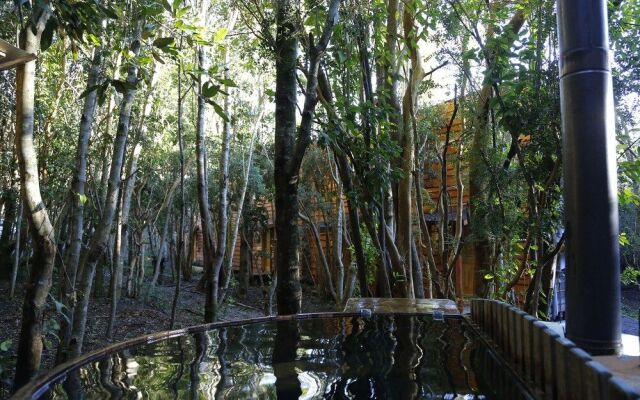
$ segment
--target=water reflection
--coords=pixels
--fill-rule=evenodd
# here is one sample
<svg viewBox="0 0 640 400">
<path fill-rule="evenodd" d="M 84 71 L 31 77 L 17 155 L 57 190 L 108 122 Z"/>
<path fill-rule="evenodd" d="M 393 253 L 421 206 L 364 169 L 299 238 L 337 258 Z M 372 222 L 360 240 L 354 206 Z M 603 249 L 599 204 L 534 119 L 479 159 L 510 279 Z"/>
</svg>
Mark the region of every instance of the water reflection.
<svg viewBox="0 0 640 400">
<path fill-rule="evenodd" d="M 273 371 L 276 379 L 275 384 L 276 394 L 278 398 L 298 398 L 302 395 L 301 382 L 298 378 L 298 372 L 296 366 L 297 352 L 300 333 L 298 323 L 298 321 L 280 321 L 276 323 L 276 333 L 272 359 Z"/>
<path fill-rule="evenodd" d="M 53 387 L 52 398 L 168 399 L 172 398 L 189 399 L 306 399 L 325 398 L 348 399 L 513 399 L 526 398 L 509 374 L 461 319 L 434 320 L 429 316 L 376 316 L 369 318 L 349 317 L 256 323 L 217 329 L 130 348 L 83 367 L 67 377 L 66 381 Z"/>
</svg>

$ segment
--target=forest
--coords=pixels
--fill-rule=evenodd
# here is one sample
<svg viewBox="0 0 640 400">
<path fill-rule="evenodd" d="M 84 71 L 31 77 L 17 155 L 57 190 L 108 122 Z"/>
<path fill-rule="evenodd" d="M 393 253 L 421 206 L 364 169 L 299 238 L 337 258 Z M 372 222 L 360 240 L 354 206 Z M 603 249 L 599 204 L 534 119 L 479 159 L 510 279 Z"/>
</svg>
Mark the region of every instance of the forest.
<svg viewBox="0 0 640 400">
<path fill-rule="evenodd" d="M 4 328 L 0 332 L 0 396 L 18 389 L 44 369 L 129 336 L 238 317 L 338 310 L 354 297 L 447 298 L 461 302 L 470 297 L 503 299 L 538 317 L 549 318 L 551 300 L 560 269 L 564 241 L 562 151 L 555 0 L 16 0 L 0 2 L 0 39 L 37 56 L 37 60 L 0 72 L 0 311 Z M 611 0 L 608 7 L 616 124 L 622 284 L 637 287 L 640 265 L 640 0 Z"/>
</svg>

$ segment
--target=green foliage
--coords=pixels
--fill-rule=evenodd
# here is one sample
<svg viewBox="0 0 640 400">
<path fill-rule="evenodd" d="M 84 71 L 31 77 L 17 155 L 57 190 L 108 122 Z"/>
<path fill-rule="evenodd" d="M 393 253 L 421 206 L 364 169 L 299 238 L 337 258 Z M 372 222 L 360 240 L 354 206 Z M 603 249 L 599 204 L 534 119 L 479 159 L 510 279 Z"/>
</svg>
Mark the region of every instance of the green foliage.
<svg viewBox="0 0 640 400">
<path fill-rule="evenodd" d="M 627 267 L 622 271 L 621 278 L 621 282 L 625 285 L 639 284 L 638 283 L 638 279 L 640 276 L 640 269 L 639 269 L 632 267 Z"/>
<path fill-rule="evenodd" d="M 377 260 L 379 259 L 380 255 L 377 248 L 374 245 L 369 235 L 364 228 L 361 228 L 360 232 L 363 239 L 362 243 L 367 267 L 367 282 L 370 287 L 373 285 L 376 279 Z M 351 257 L 351 263 L 350 267 L 353 274 L 357 273 L 355 260 L 356 260 L 355 248 L 351 244 L 348 249 Z M 362 296 L 361 292 L 357 279 L 356 281 L 356 285 L 354 289 L 354 297 Z M 404 277 L 397 277 L 396 275 L 395 280 L 404 279 Z"/>
</svg>

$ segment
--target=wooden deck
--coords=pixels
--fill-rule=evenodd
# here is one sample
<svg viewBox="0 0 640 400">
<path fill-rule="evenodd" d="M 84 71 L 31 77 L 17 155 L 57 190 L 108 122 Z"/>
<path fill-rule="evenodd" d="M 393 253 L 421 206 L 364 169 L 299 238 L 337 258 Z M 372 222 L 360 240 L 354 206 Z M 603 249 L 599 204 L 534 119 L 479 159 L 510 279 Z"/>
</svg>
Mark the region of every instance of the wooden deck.
<svg viewBox="0 0 640 400">
<path fill-rule="evenodd" d="M 461 315 L 454 301 L 447 299 L 418 299 L 396 298 L 350 298 L 347 303 L 344 310 L 346 312 L 358 312 L 364 309 L 368 309 L 375 313 L 432 313 L 435 311 L 439 311 L 446 315 Z"/>
</svg>

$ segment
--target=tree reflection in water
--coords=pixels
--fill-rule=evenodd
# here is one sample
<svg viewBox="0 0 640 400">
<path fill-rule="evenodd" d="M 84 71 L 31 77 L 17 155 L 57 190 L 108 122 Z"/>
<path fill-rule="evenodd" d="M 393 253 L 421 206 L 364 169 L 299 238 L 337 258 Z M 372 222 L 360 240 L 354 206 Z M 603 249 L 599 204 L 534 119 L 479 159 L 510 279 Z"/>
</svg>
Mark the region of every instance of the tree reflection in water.
<svg viewBox="0 0 640 400">
<path fill-rule="evenodd" d="M 276 332 L 272 360 L 273 369 L 276 380 L 275 384 L 277 397 L 280 399 L 298 399 L 302 392 L 296 369 L 296 360 L 298 343 L 300 334 L 299 330 L 298 321 L 278 321 L 276 324 Z"/>
<path fill-rule="evenodd" d="M 90 362 L 74 372 L 68 372 L 66 382 L 54 384 L 51 398 L 134 398 L 140 395 L 144 398 L 235 399 L 296 399 L 328 398 L 431 399 L 454 398 L 508 400 L 526 398 L 510 373 L 461 318 L 447 318 L 443 321 L 435 321 L 430 315 L 374 315 L 369 318 L 349 315 L 339 317 L 273 321 L 223 327 L 136 346 L 108 355 L 96 362 Z"/>
</svg>

